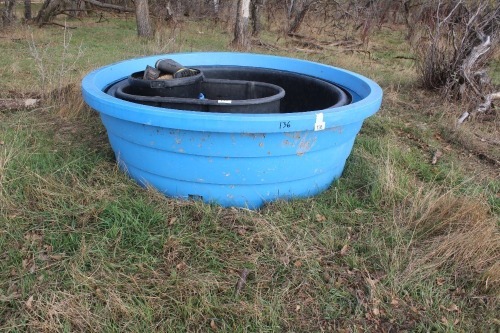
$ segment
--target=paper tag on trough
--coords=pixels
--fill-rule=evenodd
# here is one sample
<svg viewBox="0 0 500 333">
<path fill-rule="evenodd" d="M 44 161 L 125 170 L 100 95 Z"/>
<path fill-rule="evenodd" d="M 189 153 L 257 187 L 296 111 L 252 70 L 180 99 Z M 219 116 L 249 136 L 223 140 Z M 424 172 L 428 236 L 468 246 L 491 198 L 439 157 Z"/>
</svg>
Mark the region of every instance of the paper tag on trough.
<svg viewBox="0 0 500 333">
<path fill-rule="evenodd" d="M 326 125 L 323 118 L 323 113 L 320 113 L 316 114 L 316 121 L 314 127 L 314 131 L 320 131 L 325 129 Z"/>
</svg>

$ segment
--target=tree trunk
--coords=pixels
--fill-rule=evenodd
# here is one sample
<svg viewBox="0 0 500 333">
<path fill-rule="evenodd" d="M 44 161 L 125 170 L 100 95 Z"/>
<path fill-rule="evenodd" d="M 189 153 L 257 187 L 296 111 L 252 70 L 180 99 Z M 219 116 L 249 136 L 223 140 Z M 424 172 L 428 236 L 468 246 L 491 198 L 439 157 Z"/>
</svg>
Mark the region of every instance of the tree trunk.
<svg viewBox="0 0 500 333">
<path fill-rule="evenodd" d="M 218 16 L 219 12 L 220 1 L 218 0 L 213 0 L 213 7 L 215 15 Z"/>
<path fill-rule="evenodd" d="M 45 1 L 42 7 L 38 13 L 36 18 L 35 19 L 35 20 L 39 26 L 41 26 L 46 23 L 49 22 L 52 17 L 56 15 L 57 10 L 59 9 L 62 4 L 63 0 L 45 0 Z"/>
<path fill-rule="evenodd" d="M 170 23 L 171 22 L 175 23 L 176 21 L 175 15 L 173 10 L 171 8 L 171 2 L 169 1 L 168 0 L 165 6 L 165 15 L 164 19 L 165 21 Z"/>
<path fill-rule="evenodd" d="M 14 22 L 15 18 L 14 10 L 15 0 L 5 0 L 5 6 L 2 12 L 2 23 L 4 27 L 8 26 Z"/>
<path fill-rule="evenodd" d="M 252 0 L 251 3 L 251 7 L 252 27 L 252 36 L 258 36 L 261 30 L 262 26 L 260 18 L 260 10 L 264 3 L 264 0 Z"/>
<path fill-rule="evenodd" d="M 24 17 L 26 20 L 30 20 L 32 18 L 31 1 L 32 0 L 24 0 Z"/>
<path fill-rule="evenodd" d="M 248 50 L 250 46 L 249 26 L 250 16 L 250 0 L 238 0 L 236 21 L 235 25 L 234 34 L 234 38 L 232 42 L 233 47 L 235 47 L 239 49 Z"/>
<path fill-rule="evenodd" d="M 135 0 L 136 10 L 136 17 L 138 36 L 141 37 L 153 37 L 153 32 L 149 16 L 149 9 L 147 0 Z"/>
<path fill-rule="evenodd" d="M 286 1 L 286 16 L 288 21 L 290 20 L 294 11 L 296 3 L 295 0 L 290 0 L 290 2 L 288 1 Z"/>
<path fill-rule="evenodd" d="M 78 17 L 85 16 L 87 15 L 87 9 L 86 2 L 82 0 L 78 0 Z"/>
<path fill-rule="evenodd" d="M 7 111 L 8 110 L 16 110 L 21 109 L 32 108 L 38 106 L 39 100 L 40 99 L 33 99 L 30 98 L 26 99 L 0 99 L 0 109 Z"/>
<path fill-rule="evenodd" d="M 304 2 L 301 8 L 295 16 L 294 20 L 293 21 L 288 30 L 288 34 L 296 34 L 300 27 L 303 22 L 306 15 L 314 1 L 309 0 Z"/>
</svg>

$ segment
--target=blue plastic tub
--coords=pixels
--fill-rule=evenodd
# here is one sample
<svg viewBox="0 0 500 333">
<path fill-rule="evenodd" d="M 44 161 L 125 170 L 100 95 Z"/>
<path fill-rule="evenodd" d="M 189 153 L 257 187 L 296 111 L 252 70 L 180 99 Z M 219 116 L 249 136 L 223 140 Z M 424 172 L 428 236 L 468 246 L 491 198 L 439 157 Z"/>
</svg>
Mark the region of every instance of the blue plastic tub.
<svg viewBox="0 0 500 333">
<path fill-rule="evenodd" d="M 341 176 L 345 163 L 364 120 L 379 110 L 382 99 L 382 90 L 375 82 L 353 72 L 317 63 L 296 59 L 266 55 L 235 53 L 188 53 L 162 55 L 128 60 L 97 69 L 86 76 L 82 83 L 83 98 L 88 105 L 99 112 L 120 167 L 141 185 L 154 187 L 168 196 L 186 199 L 192 198 L 227 206 L 244 207 L 254 209 L 269 201 L 292 198 L 313 196 L 326 189 L 332 181 Z M 170 58 L 188 67 L 205 66 L 242 66 L 291 72 L 334 83 L 350 93 L 353 101 L 348 105 L 304 112 L 297 110 L 266 114 L 248 114 L 218 113 L 178 110 L 137 104 L 116 98 L 105 92 L 108 87 L 162 58 Z"/>
</svg>

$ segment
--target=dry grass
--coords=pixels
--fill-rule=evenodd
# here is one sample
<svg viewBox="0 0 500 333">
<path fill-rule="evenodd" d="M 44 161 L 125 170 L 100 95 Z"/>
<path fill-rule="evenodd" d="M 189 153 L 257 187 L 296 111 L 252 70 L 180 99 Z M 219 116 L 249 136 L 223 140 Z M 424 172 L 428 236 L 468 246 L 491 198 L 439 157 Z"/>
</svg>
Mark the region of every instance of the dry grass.
<svg viewBox="0 0 500 333">
<path fill-rule="evenodd" d="M 498 229 L 497 220 L 491 213 L 490 208 L 485 202 L 485 198 L 464 197 L 451 191 L 442 192 L 435 189 L 431 190 L 420 188 L 417 192 L 409 196 L 399 209 L 396 218 L 397 224 L 412 234 L 410 246 L 415 249 L 403 275 L 410 279 L 428 277 L 445 268 L 450 269 L 457 279 L 467 282 L 482 279 L 484 289 L 498 293 L 500 286 L 497 266 L 500 259 L 500 234 Z"/>
<path fill-rule="evenodd" d="M 407 282 L 422 279 L 428 279 L 439 272 L 450 271 L 454 278 L 462 283 L 478 285 L 481 292 L 494 295 L 500 291 L 498 264 L 500 257 L 500 232 L 497 218 L 486 196 L 475 190 L 467 194 L 463 193 L 463 188 L 474 182 L 474 179 L 468 179 L 452 188 L 422 183 L 411 176 L 411 171 L 402 166 L 397 157 L 398 146 L 391 142 L 382 142 L 382 154 L 373 154 L 364 149 L 361 154 L 365 160 L 374 165 L 376 179 L 372 187 L 371 195 L 379 204 L 393 211 L 393 223 L 386 225 L 391 231 L 397 245 L 389 250 L 391 259 L 386 271 L 395 271 L 396 279 Z M 484 178 L 479 173 L 476 178 Z"/>
<path fill-rule="evenodd" d="M 0 212 L 1 212 L 8 207 L 11 206 L 10 201 L 5 185 L 6 181 L 7 181 L 6 176 L 8 165 L 14 156 L 15 154 L 15 150 L 14 145 L 7 143 L 2 139 L 0 146 Z"/>
<path fill-rule="evenodd" d="M 492 288 L 494 292 L 498 295 L 499 292 L 498 287 L 500 284 L 500 262 L 497 261 L 497 262 L 493 264 L 490 268 L 485 271 L 482 276 L 484 282 L 484 286 L 486 290 L 491 290 Z"/>
<path fill-rule="evenodd" d="M 50 99 L 57 109 L 57 113 L 60 117 L 65 118 L 76 118 L 81 117 L 84 110 L 87 107 L 82 97 L 80 85 L 75 83 L 70 83 L 60 89 L 58 88 L 50 93 Z"/>
<path fill-rule="evenodd" d="M 49 295 L 37 295 L 30 304 L 29 299 L 25 302 L 30 318 L 26 326 L 33 330 L 41 332 L 54 332 L 63 330 L 66 325 L 70 324 L 73 330 L 81 332 L 86 331 L 96 331 L 93 328 L 94 323 L 102 319 L 99 314 L 92 312 L 91 308 L 89 304 L 90 300 L 90 293 L 83 293 L 73 294 L 68 292 L 61 291 L 57 292 L 53 292 Z"/>
</svg>

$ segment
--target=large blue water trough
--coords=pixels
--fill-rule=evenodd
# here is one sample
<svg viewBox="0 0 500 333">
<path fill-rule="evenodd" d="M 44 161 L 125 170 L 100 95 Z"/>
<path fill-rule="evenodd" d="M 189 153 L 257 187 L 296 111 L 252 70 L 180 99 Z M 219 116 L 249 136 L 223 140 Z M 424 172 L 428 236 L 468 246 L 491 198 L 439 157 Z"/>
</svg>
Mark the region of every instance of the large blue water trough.
<svg viewBox="0 0 500 333">
<path fill-rule="evenodd" d="M 83 79 L 82 88 L 85 103 L 99 112 L 120 167 L 141 185 L 154 187 L 168 196 L 185 199 L 197 199 L 226 206 L 244 207 L 254 209 L 273 200 L 314 196 L 324 190 L 341 175 L 363 121 L 379 109 L 382 99 L 382 90 L 376 83 L 356 73 L 314 62 L 277 56 L 237 53 L 185 53 L 161 55 L 123 61 L 94 70 Z M 202 97 L 185 96 L 181 98 L 159 97 L 154 93 L 136 98 L 128 84 L 132 73 L 139 72 L 165 58 L 172 59 L 187 67 L 198 69 L 203 73 L 203 81 L 197 83 Z M 258 91 L 262 95 L 249 94 L 246 100 L 230 99 L 226 96 L 239 96 L 236 88 L 241 86 L 248 91 Z"/>
</svg>

